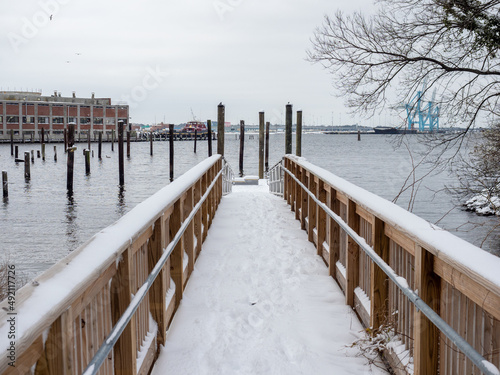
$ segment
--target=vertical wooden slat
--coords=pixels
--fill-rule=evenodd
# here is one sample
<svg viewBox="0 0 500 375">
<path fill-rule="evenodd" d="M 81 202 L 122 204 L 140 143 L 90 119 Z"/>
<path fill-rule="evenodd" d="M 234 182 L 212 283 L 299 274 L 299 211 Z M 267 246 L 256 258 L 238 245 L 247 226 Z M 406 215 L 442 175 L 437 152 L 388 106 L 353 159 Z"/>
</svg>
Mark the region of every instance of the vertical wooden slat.
<svg viewBox="0 0 500 375">
<path fill-rule="evenodd" d="M 436 374 L 438 370 L 439 331 L 421 311 L 415 312 L 414 337 L 414 367 L 416 375 L 423 374 Z M 419 292 L 420 298 L 439 314 L 440 280 L 433 272 L 433 256 L 427 251 L 419 246 L 415 246 L 415 287 Z"/>
<path fill-rule="evenodd" d="M 301 204 L 301 229 L 306 229 L 306 218 L 308 214 L 308 194 L 304 191 L 302 191 L 301 194 L 302 203 Z M 303 185 L 307 187 L 308 185 L 308 175 L 306 171 L 307 170 L 302 169 L 301 176 L 301 181 Z"/>
<path fill-rule="evenodd" d="M 203 242 L 202 237 L 202 233 L 201 229 L 202 223 L 202 210 L 198 210 L 195 216 L 194 220 L 195 236 L 197 240 L 197 245 L 195 251 L 196 258 L 201 251 L 202 243 Z M 201 180 L 198 180 L 195 185 L 194 192 L 194 204 L 197 205 L 201 198 Z"/>
<path fill-rule="evenodd" d="M 371 287 L 370 291 L 371 311 L 371 326 L 375 332 L 380 328 L 381 325 L 385 324 L 388 318 L 388 303 L 389 291 L 388 286 L 389 284 L 387 275 L 372 261 L 370 265 L 371 269 Z M 382 220 L 375 218 L 373 234 L 374 242 L 373 246 L 375 251 L 385 262 L 389 264 L 389 240 L 386 236 L 384 230 L 385 224 Z"/>
<path fill-rule="evenodd" d="M 354 308 L 354 289 L 359 285 L 359 247 L 355 241 L 349 236 L 347 236 L 347 247 L 346 270 L 346 289 L 345 293 L 346 299 L 346 304 Z M 357 233 L 359 233 L 359 216 L 356 212 L 356 203 L 349 199 L 347 222 L 350 227 Z"/>
<path fill-rule="evenodd" d="M 308 194 L 308 214 L 307 212 L 308 220 L 308 228 L 307 226 L 308 239 L 310 242 L 314 242 L 313 234 L 313 230 L 315 226 L 316 222 L 315 215 L 316 217 L 316 205 L 312 198 Z M 315 186 L 314 175 L 307 171 L 308 177 L 308 183 L 307 187 L 310 192 L 315 192 Z"/>
<path fill-rule="evenodd" d="M 302 193 L 303 195 L 302 189 L 294 180 L 292 184 L 296 185 L 295 192 L 296 192 L 295 211 L 295 219 L 300 221 L 301 219 L 302 199 Z M 297 178 L 300 182 L 301 181 L 301 177 L 302 169 L 301 167 L 294 163 L 294 174 Z"/>
<path fill-rule="evenodd" d="M 132 290 L 133 284 L 131 283 L 132 263 L 132 256 L 129 248 L 123 252 L 121 261 L 119 263 L 117 271 L 112 280 L 111 287 L 111 298 L 112 320 L 113 326 L 125 311 L 131 301 L 132 295 L 135 291 Z M 114 347 L 114 368 L 115 374 L 135 374 L 136 370 L 136 355 L 137 351 L 136 344 L 136 328 L 135 319 L 132 319 L 127 325 Z"/>
<path fill-rule="evenodd" d="M 174 311 L 176 311 L 179 305 L 182 298 L 183 290 L 183 251 L 182 238 L 175 247 L 170 257 L 171 263 L 171 276 L 176 286 L 175 299 L 175 306 Z M 170 218 L 170 238 L 174 238 L 181 225 L 182 221 L 182 212 L 181 203 L 180 199 L 175 202 L 173 212 Z"/>
</svg>

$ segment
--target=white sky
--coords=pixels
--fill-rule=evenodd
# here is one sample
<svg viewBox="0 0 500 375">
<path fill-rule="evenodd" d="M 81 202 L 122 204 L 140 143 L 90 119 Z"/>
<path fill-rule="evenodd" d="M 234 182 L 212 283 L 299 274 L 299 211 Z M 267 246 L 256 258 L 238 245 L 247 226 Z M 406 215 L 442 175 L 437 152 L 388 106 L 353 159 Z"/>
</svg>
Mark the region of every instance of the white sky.
<svg viewBox="0 0 500 375">
<path fill-rule="evenodd" d="M 146 123 L 160 122 L 181 123 L 192 119 L 191 109 L 198 120 L 216 119 L 217 104 L 222 101 L 226 106 L 226 121 L 236 123 L 243 119 L 249 124 L 258 123 L 258 111 L 266 110 L 266 121 L 281 124 L 286 102 L 293 103 L 294 110 L 303 109 L 305 124 L 323 124 L 358 123 L 365 125 L 380 125 L 380 119 L 370 120 L 349 116 L 342 99 L 335 98 L 330 75 L 319 65 L 306 61 L 306 54 L 314 29 L 322 23 L 324 14 L 333 14 L 338 8 L 348 12 L 372 7 L 372 0 L 311 0 L 307 1 L 261 0 L 174 0 L 117 1 L 39 0 L 4 1 L 0 22 L 0 68 L 2 75 L 0 90 L 42 90 L 45 96 L 58 89 L 66 97 L 76 91 L 77 96 L 89 97 L 94 91 L 97 97 L 110 97 L 115 101 L 126 100 L 130 106 L 131 121 Z"/>
</svg>

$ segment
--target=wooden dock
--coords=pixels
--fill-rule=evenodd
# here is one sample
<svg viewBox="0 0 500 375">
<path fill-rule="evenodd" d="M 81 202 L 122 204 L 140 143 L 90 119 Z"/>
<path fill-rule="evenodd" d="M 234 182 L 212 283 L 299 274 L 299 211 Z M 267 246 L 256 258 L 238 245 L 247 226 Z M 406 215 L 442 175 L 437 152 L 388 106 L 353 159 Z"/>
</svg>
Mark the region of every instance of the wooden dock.
<svg viewBox="0 0 500 375">
<path fill-rule="evenodd" d="M 343 290 L 345 304 L 351 307 L 369 334 L 378 339 L 386 333 L 389 341 L 380 341 L 383 354 L 396 373 L 435 374 L 496 374 L 500 365 L 500 259 L 469 244 L 390 203 L 300 159 L 288 156 L 270 171 L 270 191 L 284 198 L 328 269 L 328 273 Z M 113 225 L 107 228 L 0 305 L 0 340 L 4 353 L 0 359 L 0 372 L 8 374 L 52 374 L 101 374 L 148 374 L 159 354 L 160 346 L 166 344 L 166 333 L 178 308 L 188 281 L 224 194 L 231 192 L 232 175 L 221 156 L 217 155 L 207 159 L 134 209 Z M 414 302 L 425 304 L 482 358 L 481 369 L 473 363 L 474 353 L 463 354 L 449 337 L 450 333 L 437 327 Z"/>
</svg>

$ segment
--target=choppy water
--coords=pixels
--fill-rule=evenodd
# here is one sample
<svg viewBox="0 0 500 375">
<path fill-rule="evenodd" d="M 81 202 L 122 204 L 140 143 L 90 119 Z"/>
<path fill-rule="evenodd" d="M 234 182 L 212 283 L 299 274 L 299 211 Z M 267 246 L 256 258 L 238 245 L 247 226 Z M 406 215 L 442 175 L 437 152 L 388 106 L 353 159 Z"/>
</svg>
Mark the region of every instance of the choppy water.
<svg viewBox="0 0 500 375">
<path fill-rule="evenodd" d="M 82 150 L 87 144 L 78 144 L 75 160 L 74 193 L 72 197 L 66 195 L 66 158 L 61 144 L 57 144 L 58 162 L 53 161 L 53 144 L 47 145 L 46 161 L 36 158 L 31 167 L 31 182 L 24 182 L 24 163 L 15 163 L 10 154 L 10 145 L 0 145 L 0 169 L 8 171 L 9 183 L 9 199 L 3 201 L 0 210 L 0 253 L 2 257 L 9 257 L 19 270 L 31 277 L 46 269 L 158 190 L 169 183 L 169 147 L 167 142 L 155 142 L 153 157 L 149 153 L 149 143 L 131 143 L 131 159 L 125 159 L 125 187 L 122 191 L 118 185 L 118 158 L 117 147 L 113 153 L 110 144 L 103 144 L 103 160 L 97 159 L 97 144 L 91 144 L 96 156 L 91 159 L 91 174 L 86 177 Z M 311 162 L 328 170 L 364 188 L 391 200 L 399 191 L 411 168 L 410 160 L 406 148 L 394 149 L 390 137 L 382 135 L 365 135 L 359 143 L 356 135 L 339 135 L 305 134 L 303 138 L 303 156 Z M 456 234 L 479 246 L 497 221 L 496 217 L 479 217 L 474 214 L 455 207 L 452 198 L 440 189 L 453 183 L 453 177 L 444 172 L 427 178 L 419 189 L 413 212 L 433 223 L 445 216 L 438 224 L 447 229 L 457 228 L 470 221 L 481 225 L 474 230 L 459 230 Z M 192 141 L 175 142 L 175 176 L 179 176 L 207 156 L 207 143 L 199 141 L 195 155 Z M 247 135 L 245 146 L 245 174 L 258 174 L 258 136 Z M 236 173 L 238 166 L 239 141 L 235 134 L 228 133 L 226 137 L 225 151 L 226 157 Z M 279 161 L 284 152 L 284 134 L 270 134 L 270 166 Z M 491 236 L 482 246 L 489 251 L 500 254 L 500 242 L 498 236 Z M 20 155 L 27 151 L 40 149 L 38 144 L 21 144 L 19 148 Z M 409 195 L 405 194 L 398 203 L 406 208 Z M 213 150 L 217 147 L 214 141 Z"/>
</svg>

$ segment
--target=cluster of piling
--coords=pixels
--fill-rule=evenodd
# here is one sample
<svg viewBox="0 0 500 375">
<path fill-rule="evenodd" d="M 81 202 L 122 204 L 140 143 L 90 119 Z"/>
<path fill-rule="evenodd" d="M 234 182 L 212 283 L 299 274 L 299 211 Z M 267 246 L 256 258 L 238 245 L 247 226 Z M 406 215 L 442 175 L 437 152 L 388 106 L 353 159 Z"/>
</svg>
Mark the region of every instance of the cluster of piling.
<svg viewBox="0 0 500 375">
<path fill-rule="evenodd" d="M 259 156 L 258 173 L 261 180 L 269 170 L 269 140 L 270 122 L 265 122 L 265 114 L 263 110 L 259 114 L 259 144 L 258 148 Z M 67 190 L 69 194 L 73 194 L 73 184 L 75 153 L 75 123 L 69 123 L 67 129 L 64 129 L 64 151 L 67 155 Z M 119 184 L 122 188 L 125 183 L 124 156 L 124 146 L 126 143 L 126 155 L 129 159 L 131 155 L 130 145 L 131 139 L 131 132 L 124 129 L 124 122 L 120 120 L 117 127 L 118 139 L 118 156 Z M 24 158 L 20 160 L 18 146 L 14 144 L 14 130 L 10 131 L 11 154 L 16 162 L 24 162 L 24 176 L 27 183 L 31 178 L 30 164 L 34 162 L 34 151 L 24 153 Z M 218 127 L 217 132 L 217 153 L 224 156 L 225 106 L 221 102 L 217 108 Z M 292 154 L 292 104 L 286 104 L 285 154 Z M 174 140 L 176 139 L 173 125 L 169 125 L 168 139 L 169 143 L 169 176 L 171 182 L 174 178 Z M 240 177 L 244 175 L 244 156 L 245 122 L 240 120 L 240 143 L 239 166 Z M 91 145 L 90 131 L 87 135 L 87 148 L 83 150 L 83 154 L 85 162 L 85 174 L 90 176 L 91 159 L 94 155 Z M 302 110 L 297 112 L 296 154 L 301 157 Z M 212 132 L 212 121 L 207 119 L 207 132 L 205 138 L 208 142 L 208 157 L 212 156 L 212 142 L 215 138 Z M 44 128 L 41 132 L 41 149 L 37 151 L 37 156 L 45 161 L 46 153 Z M 7 171 L 2 171 L 3 196 L 8 198 L 8 180 Z M 98 158 L 102 160 L 102 145 L 103 139 L 102 132 L 98 132 Z M 150 146 L 150 155 L 153 156 L 153 148 L 154 138 L 151 133 L 149 138 Z M 114 151 L 115 132 L 114 129 L 111 133 L 111 151 Z M 198 132 L 194 131 L 194 154 L 197 150 Z M 57 149 L 54 145 L 54 161 L 57 162 Z"/>
</svg>

